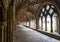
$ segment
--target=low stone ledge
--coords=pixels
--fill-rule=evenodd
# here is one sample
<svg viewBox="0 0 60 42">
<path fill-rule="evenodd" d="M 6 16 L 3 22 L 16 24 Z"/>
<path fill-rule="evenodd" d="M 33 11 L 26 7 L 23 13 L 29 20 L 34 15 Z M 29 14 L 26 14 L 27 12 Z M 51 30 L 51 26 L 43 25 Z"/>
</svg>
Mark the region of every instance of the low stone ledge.
<svg viewBox="0 0 60 42">
<path fill-rule="evenodd" d="M 55 34 L 44 31 L 36 29 L 34 29 L 28 26 L 24 25 L 22 25 L 28 28 L 32 29 L 43 34 L 53 38 L 59 40 L 60 40 L 60 35 L 55 35 Z"/>
</svg>

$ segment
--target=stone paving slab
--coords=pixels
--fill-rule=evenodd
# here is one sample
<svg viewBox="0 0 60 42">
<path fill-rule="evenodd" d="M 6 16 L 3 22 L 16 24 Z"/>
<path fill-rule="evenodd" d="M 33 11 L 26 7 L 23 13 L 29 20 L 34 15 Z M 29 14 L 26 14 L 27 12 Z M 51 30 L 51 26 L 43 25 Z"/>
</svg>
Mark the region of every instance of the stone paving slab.
<svg viewBox="0 0 60 42">
<path fill-rule="evenodd" d="M 60 41 L 47 36 L 38 32 L 31 29 L 25 27 L 21 25 L 18 25 L 18 27 L 14 33 L 13 41 L 16 42 L 60 42 Z"/>
</svg>

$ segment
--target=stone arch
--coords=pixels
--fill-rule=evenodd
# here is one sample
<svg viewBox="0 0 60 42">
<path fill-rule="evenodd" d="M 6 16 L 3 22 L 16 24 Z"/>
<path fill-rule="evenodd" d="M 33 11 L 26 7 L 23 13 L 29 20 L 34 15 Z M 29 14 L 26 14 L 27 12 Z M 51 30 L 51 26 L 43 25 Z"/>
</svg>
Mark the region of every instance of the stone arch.
<svg viewBox="0 0 60 42">
<path fill-rule="evenodd" d="M 60 16 L 60 14 L 58 6 L 57 7 L 56 3 L 52 2 L 45 2 L 39 6 L 38 15 L 39 16 L 41 12 L 41 8 L 42 10 L 44 6 L 47 5 L 51 5 L 55 7 L 56 8 L 55 12 L 57 9 L 57 12 L 58 16 Z M 52 20 L 53 22 L 52 17 L 54 15 L 50 16 L 51 18 L 50 22 L 51 20 L 51 32 L 53 32 L 52 26 L 53 28 L 52 23 L 53 23 Z M 59 19 L 58 21 L 59 24 L 60 19 L 59 20 L 60 17 L 57 19 Z M 59 25 L 58 23 L 58 29 L 59 29 L 59 27 L 60 23 Z M 49 14 L 50 9 L 48 12 Z M 58 33 L 59 31 L 59 30 L 57 30 Z M 46 11 L 46 10 L 45 9 L 45 11 Z M 46 21 L 46 23 L 47 23 L 47 22 Z"/>
<path fill-rule="evenodd" d="M 38 14 L 38 16 L 41 9 L 42 9 L 44 5 L 49 4 L 50 4 L 56 7 L 56 8 L 58 12 L 58 14 L 60 14 L 59 10 L 60 11 L 56 3 L 54 2 L 55 3 L 51 2 L 44 2 L 43 4 L 39 6 Z"/>
</svg>

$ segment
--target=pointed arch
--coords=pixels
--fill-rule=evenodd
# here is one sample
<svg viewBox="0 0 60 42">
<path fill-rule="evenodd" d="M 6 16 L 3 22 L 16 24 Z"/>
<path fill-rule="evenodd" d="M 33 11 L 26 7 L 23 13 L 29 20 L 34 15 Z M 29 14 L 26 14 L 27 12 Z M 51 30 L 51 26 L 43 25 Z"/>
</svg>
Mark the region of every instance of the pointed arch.
<svg viewBox="0 0 60 42">
<path fill-rule="evenodd" d="M 54 29 L 56 29 L 59 32 L 58 28 L 59 29 L 59 24 L 58 23 L 60 23 L 59 21 L 60 21 L 59 16 L 60 16 L 60 12 L 59 12 L 59 9 L 58 6 L 55 3 L 52 3 L 52 2 L 45 2 L 45 3 L 43 3 L 42 5 L 41 4 L 38 12 L 39 14 L 38 15 L 40 16 L 41 20 L 43 20 L 43 18 L 41 18 L 42 17 L 45 16 L 45 31 L 49 31 L 49 32 L 52 32 L 55 31 Z M 56 19 L 58 17 L 58 20 L 55 21 L 55 23 L 57 24 L 56 26 L 56 28 L 54 28 L 54 21 L 53 21 L 53 17 L 57 15 Z M 42 21 L 41 26 L 43 26 L 44 23 Z M 41 16 L 41 14 L 40 13 L 43 13 L 43 15 Z M 57 13 L 57 14 L 54 14 L 54 13 Z M 48 27 L 48 25 L 50 26 Z M 48 28 L 50 29 L 48 30 Z M 57 21 L 57 22 L 56 22 Z M 44 27 L 43 27 L 44 28 Z M 56 29 L 57 28 L 57 29 Z"/>
</svg>

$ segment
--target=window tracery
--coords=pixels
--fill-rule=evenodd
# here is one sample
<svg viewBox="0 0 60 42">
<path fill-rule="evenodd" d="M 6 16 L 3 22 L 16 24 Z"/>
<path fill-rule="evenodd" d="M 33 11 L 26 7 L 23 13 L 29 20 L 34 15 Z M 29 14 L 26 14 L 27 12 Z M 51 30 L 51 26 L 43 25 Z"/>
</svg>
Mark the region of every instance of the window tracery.
<svg viewBox="0 0 60 42">
<path fill-rule="evenodd" d="M 45 4 L 41 10 L 40 14 L 39 25 L 41 29 L 49 32 L 56 32 L 56 31 L 58 27 L 58 22 L 57 18 L 59 18 L 59 16 L 57 15 L 59 15 L 55 6 L 48 4 L 46 4 L 46 6 Z"/>
</svg>

